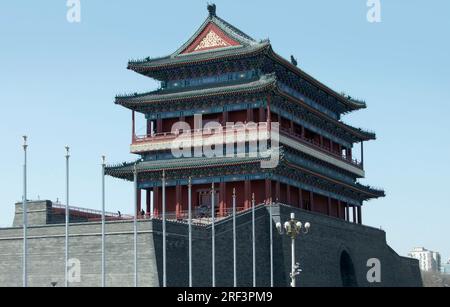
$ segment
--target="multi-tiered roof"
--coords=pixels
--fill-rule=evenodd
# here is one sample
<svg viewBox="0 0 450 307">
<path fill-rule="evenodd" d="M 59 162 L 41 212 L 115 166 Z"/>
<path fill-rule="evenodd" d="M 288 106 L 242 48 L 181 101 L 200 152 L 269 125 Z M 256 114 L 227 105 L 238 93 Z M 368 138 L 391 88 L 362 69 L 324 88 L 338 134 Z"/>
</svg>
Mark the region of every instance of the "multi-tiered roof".
<svg viewBox="0 0 450 307">
<path fill-rule="evenodd" d="M 266 96 L 271 95 L 270 107 L 272 111 L 288 114 L 290 121 L 299 121 L 309 129 L 319 129 L 324 136 L 350 148 L 356 143 L 376 139 L 375 134 L 346 124 L 340 120 L 341 115 L 367 107 L 365 102 L 353 99 L 349 96 L 334 91 L 299 68 L 295 59 L 287 60 L 274 51 L 269 40 L 257 41 L 216 15 L 215 5 L 208 5 L 209 15 L 192 37 L 172 54 L 164 57 L 130 61 L 128 65 L 128 69 L 161 82 L 161 89 L 145 93 L 117 96 L 114 103 L 146 115 L 148 119 L 154 119 L 157 113 L 179 114 L 181 109 L 183 116 L 193 115 L 199 110 L 213 107 L 219 109 L 237 101 L 252 102 L 263 101 L 267 104 Z M 347 200 L 354 199 L 356 204 L 368 199 L 383 196 L 385 192 L 358 184 L 354 179 L 364 176 L 362 165 L 349 160 L 341 161 L 335 157 L 322 158 L 323 154 L 319 150 L 310 155 L 301 152 L 297 144 L 287 142 L 279 167 L 274 170 L 260 170 L 254 166 L 260 160 L 250 159 L 243 159 L 232 161 L 226 158 L 218 158 L 207 162 L 203 159 L 186 159 L 147 161 L 139 163 L 138 167 L 142 180 L 157 181 L 162 169 L 170 170 L 174 178 L 184 178 L 182 169 L 210 168 L 203 176 L 215 176 L 237 172 L 253 172 L 278 174 L 307 183 L 310 187 L 319 186 L 328 191 L 333 191 L 333 195 L 344 195 Z M 124 164 L 108 168 L 111 175 L 132 181 L 133 164 Z M 309 163 L 302 165 L 306 155 Z M 293 168 L 299 169 L 294 177 Z"/>
<path fill-rule="evenodd" d="M 250 93 L 265 93 L 269 90 L 281 96 L 290 96 L 291 100 L 301 100 L 306 103 L 306 107 L 311 113 L 310 119 L 314 118 L 318 122 L 326 120 L 333 126 L 332 130 L 345 134 L 347 139 L 354 142 L 375 139 L 375 134 L 345 124 L 339 121 L 340 115 L 359 109 L 366 108 L 365 102 L 355 100 L 350 97 L 336 92 L 306 73 L 291 62 L 274 52 L 269 40 L 257 41 L 243 32 L 217 16 L 214 10 L 210 10 L 210 14 L 191 38 L 176 51 L 169 56 L 132 61 L 128 62 L 128 69 L 160 81 L 164 84 L 170 80 L 182 80 L 196 75 L 211 74 L 228 69 L 232 72 L 238 66 L 262 71 L 262 73 L 244 81 L 226 82 L 212 86 L 208 84 L 201 86 L 182 86 L 169 88 L 165 87 L 151 92 L 121 96 L 116 96 L 116 103 L 130 109 L 145 113 L 151 112 L 162 107 L 176 109 L 176 102 L 192 101 L 219 97 L 223 98 L 228 95 L 246 95 Z M 293 89 L 296 93 L 292 94 Z"/>
</svg>

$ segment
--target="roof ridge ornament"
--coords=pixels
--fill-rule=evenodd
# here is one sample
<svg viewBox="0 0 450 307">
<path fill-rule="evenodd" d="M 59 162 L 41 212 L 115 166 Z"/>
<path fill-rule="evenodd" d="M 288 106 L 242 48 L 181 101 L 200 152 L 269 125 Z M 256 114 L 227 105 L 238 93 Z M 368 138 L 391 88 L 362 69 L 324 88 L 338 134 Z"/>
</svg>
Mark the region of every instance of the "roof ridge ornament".
<svg viewBox="0 0 450 307">
<path fill-rule="evenodd" d="M 297 60 L 292 54 L 291 57 L 291 63 L 295 66 L 299 65 L 298 64 Z"/>
<path fill-rule="evenodd" d="M 216 4 L 212 3 L 210 3 L 212 4 L 208 3 L 207 8 L 210 17 L 216 16 Z"/>
</svg>

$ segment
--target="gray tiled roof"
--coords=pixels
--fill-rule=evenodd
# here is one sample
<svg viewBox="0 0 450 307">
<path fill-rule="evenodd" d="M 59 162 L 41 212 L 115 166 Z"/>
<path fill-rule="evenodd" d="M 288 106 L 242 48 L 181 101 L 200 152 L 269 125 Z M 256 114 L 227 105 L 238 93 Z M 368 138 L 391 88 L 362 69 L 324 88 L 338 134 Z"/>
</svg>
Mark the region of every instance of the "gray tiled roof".
<svg viewBox="0 0 450 307">
<path fill-rule="evenodd" d="M 137 94 L 125 96 L 117 96 L 115 103 L 121 105 L 128 107 L 136 106 L 140 104 L 157 101 L 162 101 L 203 97 L 210 95 L 216 95 L 239 91 L 263 89 L 268 86 L 276 84 L 276 77 L 272 74 L 267 75 L 263 75 L 258 79 L 245 82 L 226 84 L 216 86 L 196 87 L 184 88 L 175 91 L 163 90 L 159 90 L 141 94 Z"/>
<path fill-rule="evenodd" d="M 134 70 L 139 71 L 143 69 L 149 69 L 153 67 L 159 67 L 167 65 L 175 65 L 179 63 L 186 63 L 193 62 L 205 59 L 215 58 L 221 58 L 230 55 L 240 55 L 262 50 L 270 45 L 268 41 L 257 41 L 224 20 L 214 15 L 209 15 L 207 18 L 199 28 L 189 39 L 186 43 L 185 43 L 172 54 L 167 56 L 156 58 L 147 58 L 143 60 L 131 61 L 129 63 L 128 68 Z M 196 37 L 211 23 L 215 25 L 226 34 L 233 39 L 237 41 L 240 45 L 204 51 L 195 52 L 186 54 L 181 53 L 196 39 Z"/>
<path fill-rule="evenodd" d="M 135 165 L 138 172 L 152 171 L 173 170 L 177 170 L 183 168 L 208 167 L 223 165 L 233 165 L 245 163 L 257 163 L 271 158 L 257 157 L 250 157 L 246 156 L 244 157 L 217 157 L 209 158 L 205 157 L 193 158 L 178 158 L 161 160 L 151 161 L 139 161 L 108 166 L 106 168 L 105 173 L 108 175 L 119 178 L 127 174 L 130 174 L 134 172 Z"/>
</svg>

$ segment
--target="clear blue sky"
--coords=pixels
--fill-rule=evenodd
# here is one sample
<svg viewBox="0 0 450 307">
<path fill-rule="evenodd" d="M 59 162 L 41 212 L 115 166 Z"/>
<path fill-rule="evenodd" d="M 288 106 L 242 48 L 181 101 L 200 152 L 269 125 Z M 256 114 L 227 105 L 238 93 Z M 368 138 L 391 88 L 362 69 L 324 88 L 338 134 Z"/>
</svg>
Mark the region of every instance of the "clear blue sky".
<svg viewBox="0 0 450 307">
<path fill-rule="evenodd" d="M 364 182 L 385 188 L 387 198 L 369 202 L 363 207 L 364 223 L 385 229 L 390 245 L 404 256 L 413 246 L 423 246 L 441 252 L 445 258 L 450 257 L 450 197 L 450 141 L 450 89 L 450 2 L 446 0 L 422 1 L 382 0 L 382 23 L 370 24 L 366 19 L 366 0 L 336 1 L 222 1 L 217 1 L 217 14 L 257 39 L 270 38 L 275 50 L 285 57 L 296 55 L 300 67 L 338 91 L 344 91 L 366 100 L 369 107 L 344 118 L 350 124 L 377 131 L 378 140 L 367 143 L 365 152 L 367 177 Z M 0 135 L 1 139 L 0 166 L 0 226 L 11 226 L 14 202 L 20 200 L 22 192 L 22 160 L 21 137 L 25 133 L 30 136 L 29 159 L 29 199 L 64 199 L 64 144 L 72 147 L 71 199 L 73 205 L 100 208 L 100 155 L 106 153 L 109 163 L 133 159 L 129 153 L 131 113 L 113 104 L 115 94 L 155 89 L 155 82 L 125 69 L 128 59 L 167 55 L 175 50 L 191 36 L 207 15 L 206 1 L 131 1 L 81 0 L 81 24 L 67 23 L 65 0 L 54 1 L 2 1 L 0 5 L 0 64 L 1 108 Z M 107 205 L 109 210 L 127 212 L 132 208 L 132 184 L 108 178 L 107 183 Z"/>
</svg>

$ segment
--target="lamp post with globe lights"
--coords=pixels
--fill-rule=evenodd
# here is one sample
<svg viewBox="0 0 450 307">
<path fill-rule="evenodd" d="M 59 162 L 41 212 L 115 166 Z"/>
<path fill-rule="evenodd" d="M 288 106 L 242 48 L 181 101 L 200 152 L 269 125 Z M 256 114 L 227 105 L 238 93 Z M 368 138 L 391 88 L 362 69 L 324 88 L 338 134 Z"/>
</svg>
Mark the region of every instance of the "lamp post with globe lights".
<svg viewBox="0 0 450 307">
<path fill-rule="evenodd" d="M 291 281 L 291 287 L 296 287 L 296 276 L 300 274 L 301 270 L 299 267 L 299 263 L 296 263 L 295 258 L 295 241 L 298 235 L 303 234 L 308 234 L 310 227 L 310 223 L 306 222 L 304 225 L 299 221 L 295 219 L 295 214 L 291 212 L 290 220 L 286 221 L 283 225 L 279 222 L 275 225 L 281 235 L 284 233 L 291 238 L 291 271 L 290 275 Z"/>
</svg>

